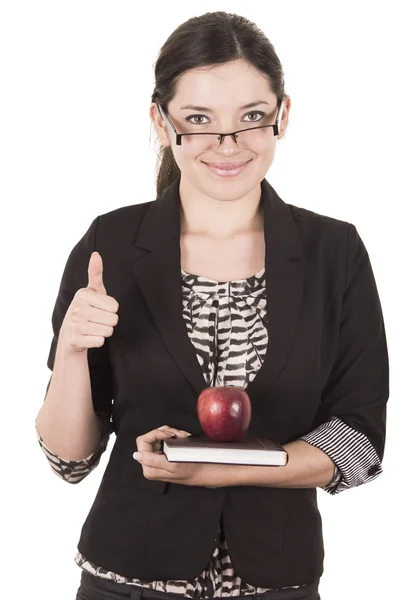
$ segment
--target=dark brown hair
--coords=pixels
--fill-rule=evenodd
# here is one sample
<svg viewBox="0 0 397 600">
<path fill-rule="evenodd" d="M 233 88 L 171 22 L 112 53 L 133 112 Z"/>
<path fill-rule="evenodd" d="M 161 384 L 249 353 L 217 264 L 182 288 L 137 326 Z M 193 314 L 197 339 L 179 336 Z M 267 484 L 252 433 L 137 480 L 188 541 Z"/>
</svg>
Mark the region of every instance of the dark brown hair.
<svg viewBox="0 0 397 600">
<path fill-rule="evenodd" d="M 209 12 L 197 17 L 193 17 L 178 26 L 167 39 L 161 48 L 155 64 L 155 85 L 151 100 L 158 103 L 167 111 L 169 103 L 175 95 L 177 81 L 184 72 L 190 69 L 224 63 L 242 58 L 266 75 L 272 92 L 276 95 L 278 103 L 285 97 L 283 68 L 272 44 L 257 25 L 242 16 L 221 11 Z M 157 156 L 156 192 L 158 198 L 162 193 L 180 174 L 180 169 L 175 161 L 171 147 L 161 147 Z"/>
</svg>

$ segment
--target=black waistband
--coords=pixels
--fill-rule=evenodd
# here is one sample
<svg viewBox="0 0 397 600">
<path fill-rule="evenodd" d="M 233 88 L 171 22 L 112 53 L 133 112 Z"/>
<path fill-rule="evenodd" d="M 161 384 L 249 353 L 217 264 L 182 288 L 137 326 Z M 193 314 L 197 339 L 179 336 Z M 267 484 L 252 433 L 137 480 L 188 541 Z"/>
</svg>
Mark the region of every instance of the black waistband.
<svg viewBox="0 0 397 600">
<path fill-rule="evenodd" d="M 82 569 L 81 578 L 81 591 L 96 600 L 164 600 L 169 597 L 172 600 L 191 597 L 189 596 L 155 590 L 135 584 L 119 583 L 109 579 L 101 577 L 100 575 L 94 575 Z M 293 588 L 281 590 L 274 590 L 261 594 L 257 594 L 234 596 L 233 600 L 268 600 L 321 600 L 318 591 L 319 579 L 313 583 L 299 588 Z"/>
</svg>

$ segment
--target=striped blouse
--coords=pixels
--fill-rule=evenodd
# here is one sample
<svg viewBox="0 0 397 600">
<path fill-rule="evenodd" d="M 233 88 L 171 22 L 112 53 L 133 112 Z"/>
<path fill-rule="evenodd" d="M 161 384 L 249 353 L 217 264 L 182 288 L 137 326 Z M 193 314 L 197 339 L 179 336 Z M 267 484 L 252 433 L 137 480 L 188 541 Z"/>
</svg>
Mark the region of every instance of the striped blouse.
<svg viewBox="0 0 397 600">
<path fill-rule="evenodd" d="M 190 340 L 195 347 L 197 358 L 208 386 L 234 385 L 244 388 L 253 380 L 263 361 L 268 345 L 265 268 L 250 277 L 228 282 L 220 282 L 204 277 L 188 273 L 181 269 L 183 314 Z M 240 578 L 233 566 L 228 550 L 221 520 L 218 527 L 219 542 L 202 573 L 190 580 L 143 581 L 137 578 L 127 578 L 93 563 L 78 551 L 74 559 L 77 565 L 94 575 L 122 583 L 139 585 L 151 589 L 193 598 L 207 598 L 257 594 L 276 590 L 269 588 L 254 586 Z M 334 478 L 323 489 L 332 495 L 374 479 L 382 473 L 382 468 L 376 452 L 366 436 L 351 428 L 336 416 L 309 433 L 299 438 L 319 448 L 328 454 L 335 464 Z M 112 422 L 102 421 L 103 433 L 102 440 L 97 450 L 85 459 L 78 461 L 65 460 L 53 453 L 44 443 L 37 432 L 38 441 L 55 473 L 69 483 L 77 483 L 87 476 L 98 464 L 113 431 Z M 373 476 L 367 474 L 371 464 L 379 467 Z M 288 588 L 297 588 L 305 586 L 288 586 Z"/>
</svg>

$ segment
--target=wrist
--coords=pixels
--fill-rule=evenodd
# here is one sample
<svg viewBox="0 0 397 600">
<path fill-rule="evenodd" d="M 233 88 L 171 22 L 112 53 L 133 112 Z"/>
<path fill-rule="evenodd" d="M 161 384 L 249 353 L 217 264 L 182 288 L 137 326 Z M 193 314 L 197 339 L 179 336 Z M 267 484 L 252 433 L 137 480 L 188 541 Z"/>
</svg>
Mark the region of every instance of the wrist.
<svg viewBox="0 0 397 600">
<path fill-rule="evenodd" d="M 324 486 L 324 488 L 328 488 L 328 487 L 336 485 L 340 482 L 342 478 L 342 474 L 340 470 L 336 464 L 335 465 L 334 472 L 332 478 L 329 483 Z"/>
<path fill-rule="evenodd" d="M 70 344 L 67 340 L 64 332 L 61 327 L 58 338 L 56 349 L 56 354 L 60 354 L 63 356 L 80 357 L 81 360 L 86 359 L 88 351 L 87 347 L 81 350 L 75 350 Z"/>
<path fill-rule="evenodd" d="M 215 488 L 237 486 L 250 485 L 247 479 L 247 465 L 224 464 L 220 463 L 221 464 L 210 465 L 213 469 L 209 479 L 212 486 L 206 486 L 208 487 Z"/>
</svg>

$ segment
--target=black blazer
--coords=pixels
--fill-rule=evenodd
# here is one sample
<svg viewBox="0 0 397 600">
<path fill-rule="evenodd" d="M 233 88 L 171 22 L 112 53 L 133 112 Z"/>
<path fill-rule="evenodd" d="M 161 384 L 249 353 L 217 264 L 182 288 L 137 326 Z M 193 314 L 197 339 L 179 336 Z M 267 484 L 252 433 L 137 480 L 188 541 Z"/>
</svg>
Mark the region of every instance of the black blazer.
<svg viewBox="0 0 397 600">
<path fill-rule="evenodd" d="M 277 488 L 254 486 L 236 486 L 212 489 L 145 479 L 141 465 L 133 459 L 137 436 L 166 423 L 202 436 L 196 409 L 197 396 L 207 386 L 183 320 L 180 265 L 180 177 L 156 200 L 119 208 L 97 217 L 71 252 L 63 274 L 52 318 L 54 334 L 47 365 L 53 368 L 58 333 L 68 307 L 77 289 L 87 286 L 89 257 L 94 250 L 100 251 L 104 266 L 104 283 L 108 294 L 119 301 L 119 323 L 101 348 L 88 349 L 93 404 L 98 415 L 112 415 L 117 437 L 99 489 L 84 523 L 78 545 L 79 551 L 94 563 L 122 575 L 149 580 L 190 579 L 201 573 L 218 541 L 218 522 L 222 518 L 233 564 L 240 576 L 254 586 L 279 587 L 312 583 L 322 575 L 324 554 L 321 517 L 317 507 L 317 488 Z M 388 356 L 382 311 L 368 254 L 354 225 L 285 203 L 264 178 L 261 184 L 266 248 L 266 272 L 269 344 L 262 367 L 246 389 L 252 401 L 252 417 L 248 435 L 269 435 L 284 444 L 295 440 L 335 415 L 367 437 L 383 460 L 389 377 Z"/>
</svg>

